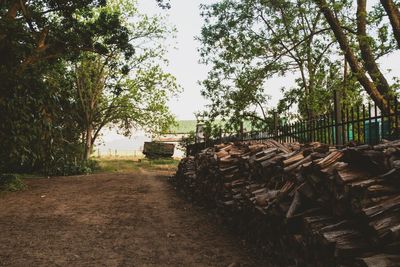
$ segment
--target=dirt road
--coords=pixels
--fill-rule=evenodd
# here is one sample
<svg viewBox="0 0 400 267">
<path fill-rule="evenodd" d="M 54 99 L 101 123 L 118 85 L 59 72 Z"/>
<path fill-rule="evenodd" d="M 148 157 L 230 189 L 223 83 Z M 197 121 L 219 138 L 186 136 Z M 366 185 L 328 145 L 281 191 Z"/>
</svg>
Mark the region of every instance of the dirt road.
<svg viewBox="0 0 400 267">
<path fill-rule="evenodd" d="M 6 194 L 0 197 L 0 266 L 227 266 L 234 263 L 244 266 L 257 266 L 264 265 L 251 259 L 251 255 L 243 249 L 238 240 L 215 223 L 206 212 L 189 204 L 177 196 L 172 187 L 168 184 L 166 174 L 145 171 L 141 170 L 136 173 L 116 174 L 104 174 L 44 179 L 30 179 L 26 182 L 29 187 L 26 191 Z"/>
</svg>

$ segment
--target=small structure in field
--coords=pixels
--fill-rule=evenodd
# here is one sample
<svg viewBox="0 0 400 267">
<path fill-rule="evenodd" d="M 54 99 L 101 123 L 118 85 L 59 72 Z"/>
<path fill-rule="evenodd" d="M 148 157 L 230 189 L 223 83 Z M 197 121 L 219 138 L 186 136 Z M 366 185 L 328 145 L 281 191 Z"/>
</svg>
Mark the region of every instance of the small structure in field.
<svg viewBox="0 0 400 267">
<path fill-rule="evenodd" d="M 143 154 L 145 154 L 147 158 L 170 158 L 174 155 L 175 144 L 159 142 L 153 142 L 155 141 L 151 142 L 146 142 L 144 143 Z"/>
</svg>

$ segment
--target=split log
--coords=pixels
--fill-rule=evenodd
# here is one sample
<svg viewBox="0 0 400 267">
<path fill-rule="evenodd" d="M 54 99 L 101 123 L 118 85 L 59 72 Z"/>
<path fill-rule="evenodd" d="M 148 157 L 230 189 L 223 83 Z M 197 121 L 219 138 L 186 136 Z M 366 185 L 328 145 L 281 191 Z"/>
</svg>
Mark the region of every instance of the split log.
<svg viewBox="0 0 400 267">
<path fill-rule="evenodd" d="M 282 144 L 272 140 L 266 140 L 260 143 L 245 142 L 223 144 L 203 150 L 194 157 L 185 158 L 179 164 L 177 173 L 171 180 L 177 190 L 190 200 L 210 208 L 215 208 L 227 224 L 250 241 L 263 249 L 264 254 L 277 260 L 279 266 L 398 266 L 400 258 L 400 141 L 388 142 L 374 146 L 364 145 L 338 149 L 316 142 L 304 145 L 297 144 Z"/>
</svg>

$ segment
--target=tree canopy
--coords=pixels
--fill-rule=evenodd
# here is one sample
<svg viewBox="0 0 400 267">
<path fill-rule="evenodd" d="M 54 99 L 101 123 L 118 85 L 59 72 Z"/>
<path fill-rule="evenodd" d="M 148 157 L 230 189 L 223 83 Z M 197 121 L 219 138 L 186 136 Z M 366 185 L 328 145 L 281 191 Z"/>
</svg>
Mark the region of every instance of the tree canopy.
<svg viewBox="0 0 400 267">
<path fill-rule="evenodd" d="M 173 28 L 168 26 L 163 17 L 151 17 L 141 14 L 134 1 L 115 0 L 105 1 L 90 0 L 78 1 L 50 0 L 32 1 L 6 0 L 0 2 L 0 119 L 0 171 L 28 171 L 35 170 L 51 173 L 63 173 L 79 169 L 85 154 L 91 151 L 86 148 L 88 128 L 91 128 L 91 140 L 96 139 L 102 127 L 113 125 L 117 125 L 127 134 L 135 127 L 141 127 L 153 133 L 158 133 L 171 125 L 174 120 L 166 104 L 169 98 L 179 90 L 174 77 L 163 70 L 167 62 L 164 56 L 167 48 L 165 38 L 173 33 Z"/>
<path fill-rule="evenodd" d="M 334 2 L 319 0 L 283 0 L 275 1 L 253 0 L 222 0 L 209 5 L 202 5 L 202 14 L 205 22 L 199 39 L 201 43 L 200 52 L 204 63 L 211 67 L 208 78 L 203 81 L 203 95 L 211 101 L 207 110 L 200 115 L 205 121 L 228 120 L 228 128 L 238 129 L 239 121 L 251 121 L 254 128 L 266 128 L 272 121 L 272 114 L 276 112 L 283 114 L 296 108 L 299 118 L 311 118 L 329 111 L 333 105 L 333 91 L 343 96 L 342 103 L 356 105 L 364 100 L 360 95 L 364 93 L 381 108 L 387 109 L 387 102 L 395 93 L 396 81 L 388 80 L 378 62 L 379 58 L 389 55 L 398 49 L 396 41 L 396 3 L 383 1 L 367 9 L 366 1 L 357 0 L 357 2 L 344 0 Z M 268 81 L 272 78 L 289 74 L 295 74 L 295 87 L 272 88 Z M 281 89 L 285 92 L 277 107 L 269 106 L 269 92 Z"/>
</svg>

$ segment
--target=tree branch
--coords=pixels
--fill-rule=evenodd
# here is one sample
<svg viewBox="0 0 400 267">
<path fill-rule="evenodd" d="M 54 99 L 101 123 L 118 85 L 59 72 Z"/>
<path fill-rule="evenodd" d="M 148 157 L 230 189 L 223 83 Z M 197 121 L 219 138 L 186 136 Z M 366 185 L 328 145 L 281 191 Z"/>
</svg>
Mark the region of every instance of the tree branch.
<svg viewBox="0 0 400 267">
<path fill-rule="evenodd" d="M 359 66 L 361 66 L 357 58 L 353 52 L 349 44 L 348 40 L 341 27 L 338 19 L 337 19 L 325 0 L 314 0 L 314 1 L 320 9 L 324 15 L 334 34 L 339 44 L 341 49 L 344 53 L 353 73 L 356 74 L 358 80 L 365 90 L 371 97 L 375 104 L 379 106 L 381 110 L 387 110 L 388 104 L 386 100 L 377 89 L 375 85 L 370 81 L 366 75 L 365 71 Z"/>
<path fill-rule="evenodd" d="M 366 31 L 367 19 L 366 0 L 357 0 L 357 36 L 361 52 L 361 56 L 365 63 L 365 67 L 371 78 L 374 82 L 379 92 L 384 96 L 388 98 L 390 90 L 390 86 L 386 79 L 380 70 L 376 62 L 375 61 L 374 56 L 369 43 L 368 36 Z"/>
</svg>

